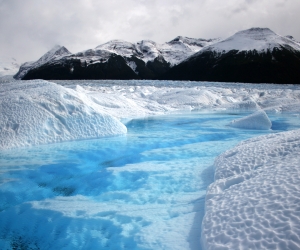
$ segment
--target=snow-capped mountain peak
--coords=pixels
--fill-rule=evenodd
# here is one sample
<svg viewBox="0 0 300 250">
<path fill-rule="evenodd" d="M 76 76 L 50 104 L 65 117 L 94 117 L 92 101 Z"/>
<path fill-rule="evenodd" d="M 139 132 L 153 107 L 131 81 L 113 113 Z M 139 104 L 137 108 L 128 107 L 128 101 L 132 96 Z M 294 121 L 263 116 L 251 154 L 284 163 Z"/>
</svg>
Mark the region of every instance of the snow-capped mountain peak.
<svg viewBox="0 0 300 250">
<path fill-rule="evenodd" d="M 57 57 L 65 56 L 66 55 L 70 55 L 71 53 L 71 52 L 67 50 L 64 46 L 56 45 L 55 46 L 41 57 L 36 63 L 38 64 L 42 64 L 46 63 L 51 60 L 56 58 Z"/>
<path fill-rule="evenodd" d="M 168 42 L 161 45 L 159 49 L 161 53 L 165 59 L 167 61 L 173 66 L 178 64 L 190 56 L 203 49 L 203 48 L 219 41 L 221 39 L 202 39 L 190 38 L 182 36 L 177 36 L 176 38 Z"/>
<path fill-rule="evenodd" d="M 295 50 L 300 50 L 300 45 L 296 42 L 287 37 L 283 37 L 277 34 L 268 28 L 251 28 L 246 30 L 240 31 L 236 33 L 232 36 L 226 39 L 207 47 L 205 50 L 212 50 L 221 53 L 226 53 L 231 50 L 246 51 L 251 51 L 255 50 L 258 52 L 264 52 L 271 51 L 275 48 L 285 47 L 290 49 L 291 48 Z"/>
<path fill-rule="evenodd" d="M 18 73 L 14 76 L 17 79 L 21 79 L 26 75 L 28 71 L 34 68 L 40 67 L 40 66 L 45 64 L 51 61 L 60 59 L 61 58 L 65 56 L 71 55 L 71 52 L 64 47 L 65 46 L 55 45 L 52 49 L 45 53 L 41 58 L 36 61 L 30 62 L 26 62 L 22 64 L 20 68 Z"/>
<path fill-rule="evenodd" d="M 263 83 L 299 83 L 300 75 L 299 71 L 300 61 L 300 45 L 289 37 L 284 37 L 279 35 L 267 28 L 251 28 L 251 29 L 240 31 L 226 39 L 205 47 L 201 50 L 183 61 L 179 65 L 175 66 L 166 72 L 162 79 L 177 80 L 212 81 L 240 82 Z"/>
</svg>

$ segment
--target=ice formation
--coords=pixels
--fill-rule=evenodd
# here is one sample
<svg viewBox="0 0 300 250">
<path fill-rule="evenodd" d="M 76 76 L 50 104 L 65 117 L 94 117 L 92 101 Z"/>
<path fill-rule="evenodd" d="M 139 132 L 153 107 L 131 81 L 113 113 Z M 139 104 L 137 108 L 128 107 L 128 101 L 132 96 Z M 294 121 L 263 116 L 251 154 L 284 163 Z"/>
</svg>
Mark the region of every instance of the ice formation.
<svg viewBox="0 0 300 250">
<path fill-rule="evenodd" d="M 259 112 L 241 120 L 232 122 L 231 126 L 236 127 L 254 129 L 269 129 L 271 124 L 265 112 L 269 113 L 284 112 L 299 112 L 300 106 L 300 89 L 295 86 L 269 85 L 264 84 L 258 85 L 245 84 L 241 85 L 226 83 L 207 83 L 155 81 L 116 81 L 112 80 L 102 81 L 57 81 L 60 85 L 44 81 L 32 81 L 7 83 L 4 79 L 0 91 L 1 111 L 1 128 L 0 132 L 1 148 L 13 147 L 87 138 L 124 133 L 125 127 L 115 119 L 107 117 L 113 116 L 125 122 L 133 118 L 183 111 L 203 111 L 207 110 L 220 112 L 233 111 L 259 111 Z M 90 120 L 90 125 L 85 121 Z M 97 129 L 99 125 L 102 129 Z"/>
<path fill-rule="evenodd" d="M 106 113 L 83 93 L 62 87 L 56 84 L 39 80 L 34 81 L 7 83 L 1 84 L 0 99 L 0 108 L 1 112 L 0 123 L 0 149 L 4 149 L 65 141 L 92 138 L 122 134 L 126 133 L 126 127 L 117 119 Z"/>
<path fill-rule="evenodd" d="M 126 133 L 126 128 L 119 120 L 125 123 L 133 118 L 184 111 L 223 112 L 233 114 L 239 111 L 256 113 L 235 121 L 231 125 L 244 129 L 249 128 L 269 129 L 271 125 L 268 115 L 280 113 L 291 112 L 298 118 L 300 111 L 300 87 L 295 85 L 243 84 L 227 83 L 189 82 L 146 81 L 57 81 L 58 84 L 38 80 L 6 83 L 1 83 L 0 98 L 0 149 L 31 145 L 98 137 Z M 300 172 L 299 168 L 300 130 L 268 135 L 248 140 L 227 151 L 218 157 L 215 162 L 215 181 L 209 186 L 206 197 L 206 212 L 202 229 L 202 242 L 204 249 L 300 249 L 300 216 L 298 212 Z M 45 204 L 55 210 L 62 200 L 70 200 L 70 208 L 75 209 L 76 202 L 89 205 L 102 211 L 103 207 L 96 207 L 95 203 L 78 195 L 76 200 L 69 198 L 58 198 L 45 201 Z M 122 176 L 122 171 L 137 172 L 133 165 L 127 165 L 126 168 L 108 168 L 117 176 Z M 136 213 L 122 205 L 118 206 L 110 204 L 110 210 L 122 208 L 125 215 Z M 31 202 L 34 207 L 44 206 L 43 201 Z M 163 155 L 170 156 L 174 149 L 170 150 L 165 149 Z M 149 232 L 149 245 L 152 241 Z"/>
<path fill-rule="evenodd" d="M 300 88 L 296 85 L 248 84 L 205 82 L 174 81 L 128 80 L 123 81 L 107 80 L 98 80 L 94 81 L 82 80 L 78 81 L 54 81 L 64 86 L 76 90 L 78 84 L 81 86 L 81 91 L 85 91 L 85 94 L 89 96 L 106 111 L 114 116 L 123 119 L 128 119 L 153 115 L 159 115 L 171 112 L 186 111 L 209 111 L 230 112 L 241 111 L 250 112 L 263 110 L 267 113 L 288 112 L 298 113 L 300 109 Z"/>
<path fill-rule="evenodd" d="M 202 243 L 205 249 L 276 249 L 296 249 L 300 247 L 299 236 L 299 215 L 296 205 L 299 201 L 299 176 L 297 167 L 300 163 L 297 154 L 300 145 L 299 140 L 300 130 L 290 132 L 265 136 L 247 141 L 220 156 L 215 163 L 215 181 L 209 188 L 207 193 L 206 214 L 203 222 Z M 259 119 L 259 128 L 269 128 L 271 122 L 264 113 L 293 112 L 296 116 L 300 110 L 300 92 L 298 86 L 268 85 L 264 84 L 260 85 L 212 83 L 166 82 L 157 82 L 123 81 L 117 86 L 111 86 L 107 80 L 102 86 L 98 84 L 80 84 L 83 88 L 111 113 L 121 118 L 158 114 L 183 110 L 212 110 L 220 112 L 251 111 L 262 110 L 247 118 L 249 123 L 241 128 L 252 126 L 255 117 Z"/>
<path fill-rule="evenodd" d="M 229 125 L 229 126 L 237 128 L 250 129 L 267 130 L 271 128 L 272 124 L 265 111 L 261 110 L 260 110 L 248 116 L 235 120 L 232 121 Z"/>
<path fill-rule="evenodd" d="M 206 213 L 202 226 L 202 242 L 205 249 L 300 249 L 300 216 L 299 212 L 300 192 L 300 159 L 298 153 L 300 149 L 300 130 L 294 130 L 277 134 L 267 135 L 244 141 L 234 148 L 225 152 L 215 160 L 215 182 L 208 187 L 206 202 Z"/>
</svg>

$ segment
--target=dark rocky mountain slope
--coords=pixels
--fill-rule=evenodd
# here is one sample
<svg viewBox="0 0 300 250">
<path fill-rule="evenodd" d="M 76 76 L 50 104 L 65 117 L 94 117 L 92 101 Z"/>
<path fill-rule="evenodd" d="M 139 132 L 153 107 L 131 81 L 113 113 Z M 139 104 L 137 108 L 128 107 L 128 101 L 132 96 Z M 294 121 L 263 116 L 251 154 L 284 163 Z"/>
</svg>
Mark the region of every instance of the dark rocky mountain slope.
<svg viewBox="0 0 300 250">
<path fill-rule="evenodd" d="M 120 40 L 114 40 L 96 47 L 95 49 L 91 49 L 81 52 L 72 55 L 65 47 L 56 46 L 37 61 L 26 63 L 21 66 L 19 71 L 14 78 L 24 80 L 41 78 L 42 79 L 156 79 L 161 75 L 167 72 L 170 68 L 206 46 L 217 40 L 194 39 L 185 37 L 178 37 L 168 43 L 158 44 L 152 41 L 144 40 L 135 44 Z"/>
<path fill-rule="evenodd" d="M 160 79 L 177 80 L 210 81 L 235 82 L 264 83 L 300 83 L 300 45 L 291 36 L 285 37 L 279 36 L 269 29 L 265 28 L 254 28 L 239 32 L 227 39 L 206 47 L 174 67 L 164 74 Z"/>
</svg>

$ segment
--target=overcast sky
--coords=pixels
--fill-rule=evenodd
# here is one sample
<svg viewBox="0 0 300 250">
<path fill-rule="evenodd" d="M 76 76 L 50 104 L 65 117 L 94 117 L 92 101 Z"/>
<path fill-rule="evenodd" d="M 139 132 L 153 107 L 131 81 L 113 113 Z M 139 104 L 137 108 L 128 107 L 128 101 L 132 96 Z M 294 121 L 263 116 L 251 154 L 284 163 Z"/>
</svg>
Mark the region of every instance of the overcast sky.
<svg viewBox="0 0 300 250">
<path fill-rule="evenodd" d="M 281 35 L 292 35 L 300 42 L 300 0 L 0 0 L 0 57 L 7 56 L 13 56 L 20 62 L 36 60 L 56 44 L 63 45 L 73 53 L 92 48 L 113 39 L 121 39 L 131 42 L 135 42 L 145 39 L 150 39 L 159 43 L 167 42 L 179 35 L 196 38 L 211 38 L 220 37 L 225 38 L 240 30 L 256 27 L 267 27 Z"/>
</svg>

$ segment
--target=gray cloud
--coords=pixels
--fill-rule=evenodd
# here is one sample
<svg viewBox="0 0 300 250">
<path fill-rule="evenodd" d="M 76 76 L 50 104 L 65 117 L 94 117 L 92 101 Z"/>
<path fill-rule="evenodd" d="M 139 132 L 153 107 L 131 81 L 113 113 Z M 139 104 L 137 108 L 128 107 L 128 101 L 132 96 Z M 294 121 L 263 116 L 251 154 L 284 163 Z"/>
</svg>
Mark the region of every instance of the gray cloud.
<svg viewBox="0 0 300 250">
<path fill-rule="evenodd" d="M 0 56 L 14 56 L 21 62 L 37 59 L 56 44 L 65 45 L 70 51 L 75 52 L 94 47 L 112 39 L 121 39 L 134 42 L 144 39 L 150 39 L 161 43 L 170 40 L 179 35 L 201 38 L 226 37 L 240 30 L 252 27 L 268 27 L 277 33 L 283 35 L 292 35 L 300 41 L 300 29 L 298 28 L 300 7 L 300 1 L 296 0 L 229 0 L 225 1 L 215 0 L 131 0 L 124 1 L 118 0 L 103 1 L 89 0 L 0 0 L 0 28 L 1 32 L 0 41 L 1 50 Z"/>
</svg>

